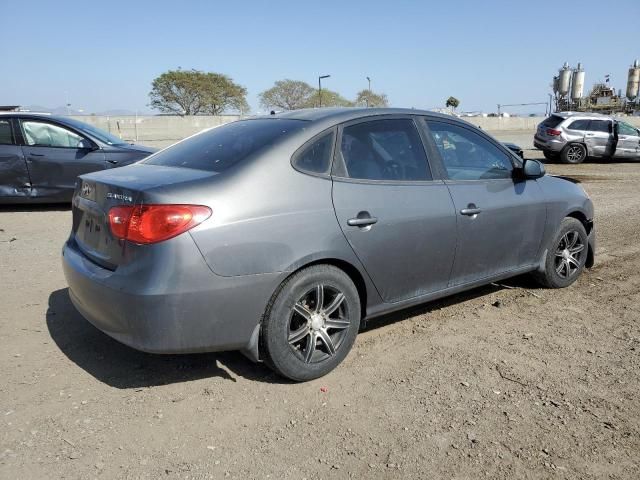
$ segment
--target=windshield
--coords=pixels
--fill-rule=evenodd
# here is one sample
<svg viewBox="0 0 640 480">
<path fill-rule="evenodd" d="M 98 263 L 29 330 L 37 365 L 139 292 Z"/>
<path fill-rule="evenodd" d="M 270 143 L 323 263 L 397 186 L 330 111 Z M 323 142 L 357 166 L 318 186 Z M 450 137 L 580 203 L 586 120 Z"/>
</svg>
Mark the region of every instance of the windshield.
<svg viewBox="0 0 640 480">
<path fill-rule="evenodd" d="M 252 119 L 233 122 L 201 133 L 176 144 L 154 155 L 143 162 L 147 164 L 205 170 L 219 173 L 240 162 L 252 154 L 272 145 L 286 136 L 303 129 L 307 121 L 287 119 Z"/>
<path fill-rule="evenodd" d="M 72 119 L 65 119 L 65 123 L 66 123 L 83 133 L 87 134 L 108 145 L 122 145 L 127 143 L 121 139 L 103 130 L 86 123 L 82 122 Z"/>
</svg>

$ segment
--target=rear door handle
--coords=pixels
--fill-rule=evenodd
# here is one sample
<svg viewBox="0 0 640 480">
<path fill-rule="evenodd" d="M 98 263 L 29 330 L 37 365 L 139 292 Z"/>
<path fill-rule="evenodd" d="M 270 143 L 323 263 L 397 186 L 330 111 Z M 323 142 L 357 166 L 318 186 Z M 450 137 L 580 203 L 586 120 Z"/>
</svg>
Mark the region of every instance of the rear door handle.
<svg viewBox="0 0 640 480">
<path fill-rule="evenodd" d="M 108 163 L 113 164 L 115 165 L 119 163 L 117 160 L 106 160 Z"/>
<path fill-rule="evenodd" d="M 29 152 L 29 156 L 37 157 L 41 157 L 45 156 L 44 154 L 30 153 Z"/>
<path fill-rule="evenodd" d="M 376 217 L 364 216 L 360 217 L 349 219 L 347 222 L 348 225 L 351 226 L 363 227 L 372 225 L 376 223 L 377 223 L 378 219 Z"/>
<path fill-rule="evenodd" d="M 481 213 L 482 210 L 472 203 L 471 203 L 465 208 L 460 210 L 460 214 L 467 216 L 474 216 L 480 213 Z"/>
</svg>

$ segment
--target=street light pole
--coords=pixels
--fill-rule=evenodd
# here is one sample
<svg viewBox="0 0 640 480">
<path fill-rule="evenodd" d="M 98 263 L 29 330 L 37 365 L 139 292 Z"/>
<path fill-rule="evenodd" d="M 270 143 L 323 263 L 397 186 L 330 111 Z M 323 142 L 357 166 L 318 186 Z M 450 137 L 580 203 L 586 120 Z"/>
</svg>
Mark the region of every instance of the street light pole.
<svg viewBox="0 0 640 480">
<path fill-rule="evenodd" d="M 366 100 L 366 104 L 368 109 L 370 105 L 369 103 L 370 101 L 371 89 L 371 81 L 370 77 L 367 76 L 366 78 L 368 82 L 368 94 Z"/>
<path fill-rule="evenodd" d="M 321 80 L 330 77 L 330 75 L 322 75 L 318 77 L 318 84 L 319 102 L 319 108 L 323 107 L 322 106 L 321 89 Z"/>
</svg>

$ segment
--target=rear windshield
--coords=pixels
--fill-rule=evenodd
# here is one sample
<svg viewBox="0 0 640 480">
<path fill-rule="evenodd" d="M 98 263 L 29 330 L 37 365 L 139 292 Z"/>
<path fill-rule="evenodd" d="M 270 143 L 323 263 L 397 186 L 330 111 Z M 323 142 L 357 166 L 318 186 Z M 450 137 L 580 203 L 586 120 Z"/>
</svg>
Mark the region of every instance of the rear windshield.
<svg viewBox="0 0 640 480">
<path fill-rule="evenodd" d="M 144 160 L 143 163 L 165 166 L 189 168 L 217 172 L 222 172 L 262 149 L 272 145 L 283 138 L 304 128 L 307 122 L 299 120 L 285 119 L 253 119 L 234 122 L 212 129 L 185 140 Z"/>
<path fill-rule="evenodd" d="M 564 119 L 561 117 L 554 115 L 552 115 L 546 119 L 540 124 L 543 126 L 549 128 L 554 128 L 560 124 Z"/>
</svg>

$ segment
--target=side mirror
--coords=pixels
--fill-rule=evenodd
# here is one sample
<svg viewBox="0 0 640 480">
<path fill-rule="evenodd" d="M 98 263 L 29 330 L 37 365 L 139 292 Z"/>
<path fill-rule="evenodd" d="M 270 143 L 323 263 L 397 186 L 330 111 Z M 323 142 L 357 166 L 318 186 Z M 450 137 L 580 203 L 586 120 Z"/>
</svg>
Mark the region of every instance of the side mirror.
<svg viewBox="0 0 640 480">
<path fill-rule="evenodd" d="M 546 173 L 545 166 L 540 161 L 532 159 L 528 159 L 524 161 L 523 170 L 524 177 L 528 179 L 535 179 L 543 177 Z"/>
<path fill-rule="evenodd" d="M 97 148 L 95 144 L 87 139 L 83 139 L 78 142 L 77 148 L 81 149 L 92 150 L 96 150 Z"/>
</svg>

